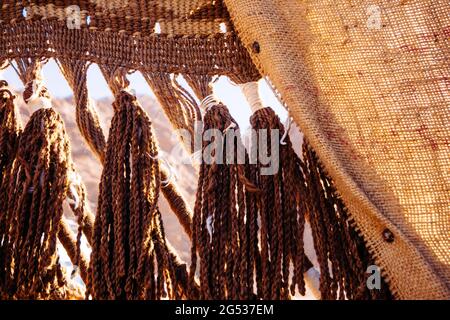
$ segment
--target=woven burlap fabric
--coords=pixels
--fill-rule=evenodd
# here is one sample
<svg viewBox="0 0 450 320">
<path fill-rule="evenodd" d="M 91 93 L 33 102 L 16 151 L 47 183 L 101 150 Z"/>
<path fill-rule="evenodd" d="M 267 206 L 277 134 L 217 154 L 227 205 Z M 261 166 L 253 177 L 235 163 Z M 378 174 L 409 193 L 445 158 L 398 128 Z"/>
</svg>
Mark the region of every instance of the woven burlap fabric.
<svg viewBox="0 0 450 320">
<path fill-rule="evenodd" d="M 227 11 L 221 1 L 195 0 L 130 0 L 116 1 L 94 0 L 64 0 L 54 1 L 33 0 L 25 1 L 5 0 L 0 3 L 0 58 L 11 59 L 22 57 L 45 57 L 81 60 L 104 65 L 125 67 L 129 69 L 151 72 L 207 74 L 212 75 L 218 74 L 229 76 L 233 81 L 241 83 L 256 80 L 260 77 L 248 54 L 233 31 Z M 75 7 L 77 11 L 71 13 Z"/>
<path fill-rule="evenodd" d="M 300 1 L 224 0 L 238 33 L 261 72 L 269 77 L 288 107 L 291 114 L 317 152 L 325 168 L 334 180 L 337 188 L 395 295 L 406 299 L 449 298 L 450 190 L 449 105 L 449 60 L 450 2 L 414 0 L 408 1 L 338 1 L 326 0 Z M 379 27 L 372 19 L 374 10 L 378 10 L 381 21 Z"/>
<path fill-rule="evenodd" d="M 79 10 L 80 22 L 81 26 L 96 30 L 114 31 L 122 33 L 129 33 L 135 35 L 146 35 L 155 31 L 155 23 L 158 23 L 159 33 L 171 35 L 208 35 L 221 32 L 220 23 L 224 23 L 225 27 L 229 28 L 228 20 L 228 14 L 221 1 L 199 0 L 70 0 L 27 0 L 23 1 L 9 0 L 3 0 L 1 4 L 0 22 L 20 22 L 26 20 L 37 20 L 41 19 L 66 21 L 68 16 L 69 9 Z M 22 8 L 26 8 L 25 15 Z"/>
</svg>

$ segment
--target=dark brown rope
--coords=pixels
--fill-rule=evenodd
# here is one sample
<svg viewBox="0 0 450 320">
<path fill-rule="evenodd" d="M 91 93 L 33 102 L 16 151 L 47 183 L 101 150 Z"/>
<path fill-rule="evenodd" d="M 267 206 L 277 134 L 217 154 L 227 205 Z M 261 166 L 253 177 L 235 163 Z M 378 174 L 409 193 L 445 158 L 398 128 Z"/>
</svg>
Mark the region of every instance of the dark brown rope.
<svg viewBox="0 0 450 320">
<path fill-rule="evenodd" d="M 368 266 L 375 264 L 361 236 L 357 233 L 344 205 L 341 199 L 337 194 L 332 182 L 325 173 L 314 152 L 306 141 L 303 148 L 304 163 L 302 166 L 306 181 L 309 199 L 309 217 L 311 224 L 315 249 L 317 254 L 321 272 L 320 283 L 320 291 L 323 299 L 393 299 L 386 284 L 383 280 L 381 289 L 369 289 L 366 284 L 368 275 L 367 270 Z"/>
<path fill-rule="evenodd" d="M 305 287 L 303 274 L 306 270 L 305 265 L 311 266 L 305 255 L 303 245 L 303 233 L 306 213 L 302 204 L 303 199 L 299 196 L 298 187 L 302 182 L 298 167 L 298 158 L 293 149 L 289 136 L 285 138 L 285 145 L 279 143 L 281 137 L 285 132 L 285 128 L 273 110 L 269 107 L 255 112 L 250 121 L 254 130 L 260 135 L 261 130 L 266 130 L 267 136 L 265 144 L 269 150 L 258 150 L 268 152 L 268 156 L 278 156 L 278 171 L 271 175 L 262 175 L 260 170 L 264 167 L 259 160 L 256 169 L 252 173 L 252 178 L 261 192 L 256 194 L 259 219 L 261 223 L 260 233 L 261 257 L 261 281 L 258 296 L 264 299 L 286 299 L 295 293 L 297 285 L 301 294 L 305 294 Z M 278 129 L 277 141 L 272 141 L 271 132 Z M 279 155 L 274 154 L 276 150 L 272 150 L 272 144 L 278 144 Z M 259 138 L 253 146 L 261 148 L 261 142 Z M 258 241 L 254 237 L 251 241 Z M 291 265 L 293 271 L 291 277 Z"/>
<path fill-rule="evenodd" d="M 81 79 L 74 79 L 75 74 L 82 76 L 82 71 L 86 71 L 87 66 L 82 63 L 74 63 L 65 69 L 67 78 L 72 88 L 76 89 L 77 111 L 77 123 L 80 128 L 84 125 L 89 127 L 90 136 L 98 137 L 90 139 L 91 145 L 97 143 L 97 149 L 101 148 L 98 144 L 105 140 L 102 132 L 95 129 L 99 128 L 97 115 L 91 112 L 89 106 L 83 106 L 83 102 L 87 102 L 87 91 L 82 89 L 86 87 L 86 75 Z M 81 257 L 81 237 L 83 232 L 90 244 L 92 237 L 92 233 L 94 221 L 94 216 L 88 207 L 86 199 L 86 188 L 81 180 L 74 186 L 79 199 L 77 208 L 74 202 L 68 204 L 77 218 L 79 228 L 76 240 L 76 251 L 74 255 L 70 257 L 75 268 L 78 268 Z M 41 70 L 46 60 L 32 59 L 16 59 L 17 68 L 11 63 L 25 87 L 23 94 L 24 102 L 28 102 L 33 93 L 33 82 L 38 83 L 42 83 L 42 79 Z M 44 97 L 50 100 L 50 95 L 45 87 L 40 87 L 39 97 Z M 76 173 L 73 163 L 69 165 L 71 172 Z M 88 130 L 84 127 L 83 133 Z M 85 284 L 87 279 L 83 278 Z M 93 121 L 97 118 L 97 122 Z"/>
<path fill-rule="evenodd" d="M 238 134 L 237 139 L 226 134 L 221 144 L 224 148 L 216 148 L 217 152 L 213 154 L 214 160 L 210 165 L 203 161 L 200 168 L 197 194 L 194 212 L 192 238 L 190 277 L 191 284 L 195 282 L 195 272 L 199 270 L 200 290 L 200 299 L 240 299 L 252 296 L 253 288 L 249 286 L 250 280 L 246 263 L 241 260 L 248 260 L 242 254 L 248 255 L 249 249 L 253 244 L 247 238 L 246 215 L 250 214 L 247 207 L 247 189 L 256 189 L 245 177 L 246 171 L 246 165 L 237 163 L 238 147 L 243 147 Z M 209 108 L 204 117 L 204 131 L 211 129 L 216 129 L 223 133 L 231 125 L 235 125 L 234 131 L 239 127 L 224 105 L 218 104 Z M 226 147 L 229 143 L 234 145 L 234 154 L 232 163 L 226 161 Z M 202 152 L 209 152 L 207 147 L 210 142 L 204 140 Z M 219 163 L 220 155 L 223 159 L 223 163 Z M 197 269 L 197 259 L 200 261 Z M 218 152 L 222 152 L 221 156 Z"/>
<path fill-rule="evenodd" d="M 38 299 L 49 298 L 69 298 L 63 271 L 59 263 L 56 245 L 63 211 L 62 205 L 67 193 L 68 183 L 67 174 L 71 164 L 69 143 L 61 117 L 51 109 L 40 109 L 33 114 L 21 135 L 13 170 L 8 182 L 7 193 L 8 203 L 5 220 L 10 227 L 4 240 L 4 244 L 7 248 L 5 260 L 6 271 L 5 275 L 7 288 L 9 297 Z"/>
<path fill-rule="evenodd" d="M 20 135 L 22 130 L 20 118 L 18 112 L 15 107 L 14 101 L 15 97 L 7 88 L 8 85 L 6 81 L 0 79 L 0 298 L 8 298 L 6 284 L 6 275 L 9 270 L 6 264 L 7 241 L 6 241 L 9 231 L 10 226 L 7 222 L 7 215 L 6 211 L 8 202 L 7 192 L 8 184 L 10 180 L 13 168 L 14 159 L 17 151 Z"/>
<path fill-rule="evenodd" d="M 160 299 L 168 294 L 170 298 L 180 298 L 172 256 L 167 246 L 160 214 L 157 205 L 160 188 L 160 180 L 158 158 L 158 152 L 149 118 L 139 105 L 135 97 L 121 90 L 114 103 L 115 114 L 112 120 L 106 152 L 104 167 L 101 180 L 97 214 L 94 231 L 93 248 L 90 265 L 91 280 L 87 291 L 96 299 Z M 167 288 L 167 292 L 162 288 Z"/>
</svg>

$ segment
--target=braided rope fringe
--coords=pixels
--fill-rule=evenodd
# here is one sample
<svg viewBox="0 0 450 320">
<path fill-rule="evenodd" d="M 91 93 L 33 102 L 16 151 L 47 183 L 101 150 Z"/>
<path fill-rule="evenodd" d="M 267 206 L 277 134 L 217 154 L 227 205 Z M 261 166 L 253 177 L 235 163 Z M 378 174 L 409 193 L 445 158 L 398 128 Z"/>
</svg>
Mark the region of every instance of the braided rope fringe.
<svg viewBox="0 0 450 320">
<path fill-rule="evenodd" d="M 160 191 L 160 181 L 159 166 L 157 158 L 158 152 L 149 118 L 132 95 L 121 90 L 117 95 L 114 105 L 115 114 L 112 120 L 106 151 L 104 167 L 101 180 L 97 215 L 94 228 L 93 247 L 90 265 L 91 280 L 88 287 L 88 293 L 95 299 L 160 299 L 168 295 L 169 298 L 180 298 L 182 294 L 176 279 L 175 266 L 166 242 L 160 213 L 157 204 Z"/>
<path fill-rule="evenodd" d="M 214 160 L 210 163 L 202 162 L 199 175 L 199 181 L 193 219 L 190 278 L 191 283 L 195 283 L 195 273 L 197 269 L 197 258 L 199 261 L 200 299 L 246 299 L 253 298 L 253 279 L 250 275 L 253 271 L 253 266 L 247 266 L 248 259 L 246 259 L 252 245 L 248 240 L 247 224 L 245 223 L 246 215 L 253 215 L 249 212 L 254 210 L 250 200 L 248 190 L 254 190 L 254 187 L 245 177 L 249 168 L 244 164 L 238 161 L 238 149 L 245 150 L 239 136 L 228 136 L 226 133 L 223 141 L 213 141 L 217 145 L 234 145 L 233 155 L 224 164 L 217 159 L 226 159 L 225 148 L 219 148 L 210 153 Z M 217 103 L 206 111 L 204 118 L 204 132 L 210 129 L 216 129 L 225 134 L 229 128 L 238 129 L 238 125 L 223 104 Z M 208 153 L 208 142 L 203 142 L 202 154 Z"/>
<path fill-rule="evenodd" d="M 301 165 L 305 178 L 306 192 L 309 216 L 314 241 L 314 245 L 321 271 L 320 282 L 320 288 L 322 299 L 347 299 L 356 300 L 389 299 L 393 298 L 385 281 L 382 279 L 380 289 L 370 290 L 367 285 L 367 268 L 375 263 L 373 258 L 362 238 L 356 230 L 354 222 L 349 219 L 346 207 L 337 193 L 332 181 L 324 171 L 314 151 L 306 142 L 303 146 L 303 161 Z"/>
<path fill-rule="evenodd" d="M 31 299 L 64 299 L 71 298 L 78 293 L 70 292 L 65 278 L 64 271 L 59 262 L 57 247 L 57 239 L 62 221 L 63 205 L 69 186 L 68 173 L 71 168 L 70 150 L 69 141 L 64 128 L 64 124 L 59 114 L 52 110 L 43 108 L 33 113 L 20 138 L 13 168 L 8 179 L 8 184 L 6 189 L 7 205 L 3 210 L 3 219 L 8 227 L 3 242 L 6 252 L 4 260 L 5 272 L 3 281 L 8 298 Z"/>
<path fill-rule="evenodd" d="M 18 147 L 19 139 L 22 130 L 20 118 L 14 103 L 15 96 L 8 90 L 6 81 L 1 80 L 0 85 L 0 275 L 4 275 L 0 277 L 0 298 L 7 298 L 6 277 L 4 276 L 9 269 L 5 262 L 7 251 L 6 240 L 9 230 L 9 226 L 6 221 L 7 197 L 7 189 L 10 176 L 11 177 L 14 161 Z"/>
<path fill-rule="evenodd" d="M 284 145 L 280 142 L 280 138 L 286 131 L 276 114 L 269 106 L 261 109 L 257 109 L 250 120 L 252 127 L 258 135 L 257 142 L 251 147 L 261 149 L 262 145 L 266 146 L 268 154 L 277 156 L 278 164 L 278 170 L 272 174 L 264 175 L 261 171 L 269 164 L 262 164 L 259 158 L 256 167 L 251 178 L 261 191 L 257 196 L 258 219 L 260 223 L 259 230 L 261 265 L 257 273 L 258 285 L 258 296 L 264 299 L 290 299 L 290 294 L 294 296 L 297 285 L 300 294 L 305 295 L 305 285 L 303 273 L 312 266 L 304 252 L 303 236 L 306 216 L 305 199 L 300 196 L 301 192 L 300 188 L 304 183 L 302 174 L 299 167 L 299 160 L 293 149 L 288 136 Z M 260 135 L 264 130 L 267 135 Z M 271 136 L 274 132 L 279 134 Z"/>
</svg>

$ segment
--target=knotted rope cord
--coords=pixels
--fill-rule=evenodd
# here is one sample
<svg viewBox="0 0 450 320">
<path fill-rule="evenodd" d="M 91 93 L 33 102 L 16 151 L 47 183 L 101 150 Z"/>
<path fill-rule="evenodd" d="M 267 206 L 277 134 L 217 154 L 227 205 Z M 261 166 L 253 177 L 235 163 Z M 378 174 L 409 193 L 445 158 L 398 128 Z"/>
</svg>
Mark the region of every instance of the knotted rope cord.
<svg viewBox="0 0 450 320">
<path fill-rule="evenodd" d="M 269 136 L 270 130 L 279 130 L 279 134 L 283 135 L 279 145 L 279 170 L 276 175 L 261 177 L 261 163 L 258 164 L 258 169 L 252 171 L 252 177 L 261 191 L 256 195 L 258 202 L 259 214 L 262 225 L 266 230 L 266 221 L 270 216 L 270 222 L 274 219 L 273 208 L 266 204 L 274 200 L 279 202 L 274 205 L 282 208 L 274 212 L 283 214 L 275 220 L 284 224 L 286 220 L 290 221 L 286 229 L 283 225 L 283 228 L 279 234 L 281 241 L 277 241 L 280 247 L 276 248 L 273 243 L 269 246 L 262 246 L 264 257 L 271 255 L 263 250 L 271 249 L 275 252 L 282 252 L 283 261 L 276 261 L 276 257 L 270 260 L 274 263 L 268 266 L 267 261 L 263 262 L 265 271 L 277 276 L 273 278 L 272 287 L 266 280 L 266 287 L 261 290 L 266 293 L 268 298 L 277 299 L 281 297 L 286 298 L 290 286 L 290 292 L 293 296 L 297 285 L 301 294 L 305 294 L 305 279 L 309 284 L 314 285 L 314 277 L 316 272 L 308 272 L 313 266 L 304 252 L 303 236 L 306 210 L 304 202 L 299 204 L 299 200 L 304 201 L 304 197 L 299 197 L 297 184 L 302 184 L 302 178 L 296 164 L 297 156 L 294 151 L 286 130 L 273 110 L 269 107 L 265 107 L 259 95 L 257 82 L 250 82 L 239 85 L 250 106 L 253 114 L 250 120 L 252 127 L 257 133 L 261 130 L 267 130 L 266 146 L 271 146 L 272 142 Z M 291 285 L 289 286 L 289 278 L 290 272 L 289 267 L 292 262 L 294 269 Z M 270 238 L 276 240 L 276 233 L 262 236 L 266 239 Z M 260 146 L 259 141 L 253 141 L 256 143 L 252 147 Z M 311 288 L 313 292 L 317 293 L 318 288 Z M 283 283 L 283 288 L 277 284 Z M 282 279 L 279 275 L 282 270 Z M 321 297 L 316 294 L 316 299 Z M 281 264 L 283 270 L 279 269 Z M 287 138 L 288 142 L 283 142 Z"/>
<path fill-rule="evenodd" d="M 238 148 L 246 153 L 238 132 L 237 136 L 226 135 L 222 142 L 215 137 L 213 143 L 215 147 L 213 152 L 208 148 L 209 142 L 203 140 L 202 153 L 212 157 L 211 163 L 202 162 L 200 166 L 199 180 L 194 211 L 191 254 L 190 280 L 193 284 L 197 265 L 197 259 L 199 259 L 200 282 L 200 299 L 247 299 L 253 296 L 253 275 L 249 276 L 253 272 L 253 268 L 247 264 L 251 248 L 254 244 L 247 240 L 250 225 L 246 222 L 252 214 L 252 207 L 249 203 L 247 191 L 257 189 L 245 178 L 248 169 L 247 165 L 238 161 Z M 203 133 L 213 128 L 223 133 L 234 128 L 238 129 L 237 123 L 231 116 L 226 107 L 215 99 L 213 95 L 209 94 L 212 90 L 208 92 L 204 88 L 201 106 L 204 111 L 204 124 Z M 228 159 L 224 147 L 230 144 L 234 145 L 231 164 L 220 162 L 221 159 Z"/>
<path fill-rule="evenodd" d="M 156 158 L 158 152 L 149 118 L 139 105 L 135 97 L 124 91 L 120 91 L 114 103 L 115 115 L 112 119 L 101 182 L 90 267 L 91 273 L 91 280 L 88 291 L 95 299 L 159 299 L 165 296 L 163 287 L 167 287 L 169 298 L 180 298 L 172 257 L 167 247 L 160 214 L 157 205 L 160 187 L 159 164 Z"/>
<path fill-rule="evenodd" d="M 315 248 L 321 270 L 320 287 L 322 299 L 391 299 L 392 297 L 386 283 L 383 280 L 381 290 L 371 290 L 367 287 L 366 282 L 368 275 L 366 271 L 369 265 L 375 264 L 371 255 L 368 251 L 362 238 L 356 230 L 354 222 L 350 220 L 343 202 L 337 194 L 332 182 L 326 175 L 313 150 L 306 141 L 303 146 L 303 157 L 302 170 L 306 178 L 306 185 L 309 192 L 308 208 Z M 329 268 L 331 262 L 331 273 Z"/>
<path fill-rule="evenodd" d="M 7 270 L 6 278 L 9 297 L 24 298 L 65 298 L 69 297 L 63 272 L 60 265 L 56 248 L 57 239 L 63 212 L 62 204 L 66 196 L 68 185 L 67 173 L 70 167 L 70 149 L 62 120 L 59 115 L 50 108 L 43 108 L 33 113 L 21 136 L 13 171 L 9 180 L 8 189 L 7 225 L 11 226 L 6 241 L 8 248 L 5 263 Z"/>
<path fill-rule="evenodd" d="M 69 198 L 74 196 L 78 198 L 77 205 L 75 206 L 76 202 L 69 201 L 69 206 L 78 219 L 79 230 L 76 239 L 76 250 L 73 255 L 69 256 L 76 270 L 81 262 L 87 264 L 82 260 L 86 260 L 81 251 L 81 238 L 83 231 L 89 243 L 92 237 L 92 232 L 94 221 L 94 217 L 87 205 L 86 194 L 86 188 L 82 182 L 80 177 L 76 174 L 73 162 L 70 162 L 69 183 L 70 188 L 68 194 Z M 35 59 L 16 59 L 17 69 L 12 62 L 12 66 L 21 80 L 25 87 L 23 94 L 24 101 L 31 107 L 38 107 L 51 108 L 51 101 L 50 96 L 47 90 L 43 85 L 42 66 L 46 63 L 46 59 L 41 60 Z M 61 241 L 64 247 L 69 249 L 74 245 L 68 241 L 70 237 L 64 237 L 65 241 Z M 71 177 L 75 176 L 79 177 L 76 184 Z M 83 280 L 86 284 L 87 278 L 83 276 Z"/>
<path fill-rule="evenodd" d="M 17 151 L 19 139 L 22 129 L 19 113 L 16 108 L 14 102 L 15 97 L 7 87 L 8 85 L 6 81 L 0 79 L 0 299 L 8 299 L 6 283 L 6 275 L 9 268 L 5 263 L 7 248 L 7 238 L 10 226 L 7 223 L 7 214 L 6 210 L 8 202 L 7 193 L 7 188 L 12 171 L 15 156 Z"/>
</svg>

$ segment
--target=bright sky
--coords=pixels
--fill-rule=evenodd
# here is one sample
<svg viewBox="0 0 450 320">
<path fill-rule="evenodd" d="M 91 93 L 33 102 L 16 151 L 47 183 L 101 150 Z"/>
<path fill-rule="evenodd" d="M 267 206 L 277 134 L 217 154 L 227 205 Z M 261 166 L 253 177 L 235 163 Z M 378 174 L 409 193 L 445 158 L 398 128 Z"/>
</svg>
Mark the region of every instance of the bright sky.
<svg viewBox="0 0 450 320">
<path fill-rule="evenodd" d="M 229 109 L 232 115 L 239 124 L 241 130 L 245 130 L 249 125 L 249 119 L 251 115 L 250 109 L 239 87 L 233 84 L 225 77 L 221 77 L 216 83 L 214 89 L 216 95 Z M 53 59 L 47 63 L 43 69 L 45 83 L 50 92 L 53 97 L 60 98 L 71 96 L 72 92 L 66 81 L 60 72 L 58 67 Z M 88 86 L 90 95 L 93 99 L 97 99 L 112 95 L 102 75 L 97 65 L 93 64 L 88 71 Z M 286 121 L 287 113 L 265 81 L 261 80 L 259 84 L 259 91 L 264 104 L 273 108 L 280 117 L 282 121 Z M 137 95 L 153 95 L 149 87 L 140 73 L 136 72 L 129 76 L 132 88 L 136 91 Z M 0 78 L 5 80 L 14 88 L 22 89 L 23 85 L 13 69 L 9 67 L 1 74 Z M 186 84 L 182 81 L 180 81 L 183 86 Z"/>
</svg>

